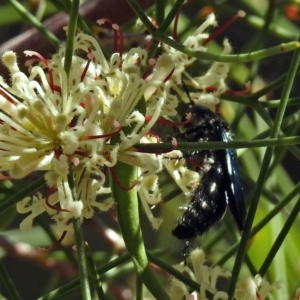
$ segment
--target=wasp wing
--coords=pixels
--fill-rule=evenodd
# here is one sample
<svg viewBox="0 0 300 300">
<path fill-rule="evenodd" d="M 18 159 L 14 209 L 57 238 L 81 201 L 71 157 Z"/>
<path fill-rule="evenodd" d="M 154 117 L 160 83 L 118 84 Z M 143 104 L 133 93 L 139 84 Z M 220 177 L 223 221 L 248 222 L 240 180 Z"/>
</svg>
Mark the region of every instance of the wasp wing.
<svg viewBox="0 0 300 300">
<path fill-rule="evenodd" d="M 232 214 L 240 230 L 243 230 L 245 223 L 247 212 L 244 200 L 243 191 L 240 179 L 238 161 L 236 151 L 235 149 L 224 149 L 225 155 L 223 158 L 224 177 L 226 181 L 226 187 L 225 192 L 229 207 Z M 221 136 L 221 140 L 225 142 L 233 141 L 232 134 L 228 128 L 221 126 L 219 131 Z"/>
</svg>

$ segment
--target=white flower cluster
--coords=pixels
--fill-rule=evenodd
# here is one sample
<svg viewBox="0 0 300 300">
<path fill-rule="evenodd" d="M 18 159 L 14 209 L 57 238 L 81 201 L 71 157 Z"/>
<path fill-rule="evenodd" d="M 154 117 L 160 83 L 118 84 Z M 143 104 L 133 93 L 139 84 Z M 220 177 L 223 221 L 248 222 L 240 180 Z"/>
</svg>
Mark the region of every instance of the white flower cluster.
<svg viewBox="0 0 300 300">
<path fill-rule="evenodd" d="M 190 257 L 192 268 L 190 268 L 181 264 L 174 267 L 181 272 L 187 273 L 192 279 L 200 285 L 200 291 L 195 291 L 191 295 L 186 285 L 174 277 L 171 279 L 170 296 L 172 300 L 180 299 L 208 300 L 207 293 L 208 292 L 213 296 L 213 300 L 228 300 L 228 294 L 224 291 L 218 290 L 217 285 L 218 279 L 222 278 L 230 278 L 231 276 L 230 272 L 223 270 L 219 266 L 212 268 L 204 264 L 205 262 L 205 253 L 200 249 L 195 249 L 190 253 Z M 281 281 L 277 281 L 272 284 L 265 280 L 259 275 L 257 275 L 253 278 L 249 277 L 240 279 L 240 280 L 237 284 L 234 296 L 236 300 L 258 300 L 256 299 L 265 300 L 271 291 L 280 289 L 284 287 L 284 283 Z"/>
<path fill-rule="evenodd" d="M 45 212 L 55 220 L 60 230 L 71 230 L 70 218 L 91 218 L 96 210 L 106 211 L 114 204 L 111 199 L 104 203 L 97 201 L 97 196 L 104 193 L 109 193 L 110 189 L 105 186 L 107 169 L 115 176 L 113 168 L 118 161 L 139 167 L 139 176 L 133 186 L 137 185 L 141 201 L 153 228 L 158 229 L 162 219 L 153 217 L 150 206 L 161 201 L 157 175 L 163 164 L 159 155 L 137 152 L 131 147 L 138 143 L 153 143 L 148 134 L 159 118 L 170 119 L 175 116 L 178 102 L 174 92 L 185 95 L 180 89 L 183 74 L 188 78 L 184 68 L 196 60 L 166 46 L 166 52 L 156 60 L 147 60 L 147 51 L 140 48 L 133 48 L 125 56 L 115 52 L 107 61 L 96 39 L 83 33 L 76 33 L 71 68 L 69 77 L 64 70 L 65 47 L 62 47 L 49 61 L 34 51 L 26 51 L 25 54 L 32 57 L 28 76 L 19 69 L 15 52 L 9 51 L 3 54 L 2 61 L 11 74 L 11 83 L 7 84 L 0 76 L 0 171 L 6 173 L 13 179 L 23 178 L 34 172 L 42 171 L 50 191 L 46 197 L 39 193 L 31 197 L 27 197 L 16 205 L 18 212 L 28 214 L 19 227 L 24 230 L 30 230 L 35 217 Z M 215 105 L 218 101 L 218 94 L 224 90 L 228 68 L 226 64 L 214 63 L 206 75 L 193 79 L 201 90 L 195 97 Z M 179 162 L 172 160 L 164 164 L 185 193 L 199 181 L 199 174 L 190 171 Z M 214 16 L 210 16 L 184 44 L 196 50 L 206 51 L 201 43 L 207 36 L 204 31 L 216 22 Z M 73 176 L 76 193 L 75 200 L 68 179 L 69 175 Z M 206 93 L 205 88 L 210 85 L 219 85 L 216 93 Z M 141 71 L 147 64 L 151 66 L 152 73 L 146 77 Z M 225 43 L 224 53 L 230 52 L 229 44 Z"/>
</svg>

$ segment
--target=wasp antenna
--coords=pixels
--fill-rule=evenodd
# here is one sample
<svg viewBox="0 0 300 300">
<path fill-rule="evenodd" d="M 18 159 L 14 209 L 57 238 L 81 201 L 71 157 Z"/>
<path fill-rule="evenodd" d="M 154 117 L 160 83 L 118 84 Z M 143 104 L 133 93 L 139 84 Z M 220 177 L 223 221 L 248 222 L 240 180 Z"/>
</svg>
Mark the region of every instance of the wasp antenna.
<svg viewBox="0 0 300 300">
<path fill-rule="evenodd" d="M 191 104 L 193 104 L 193 102 L 191 98 L 187 87 L 183 80 L 182 81 L 182 86 L 188 97 Z"/>
</svg>

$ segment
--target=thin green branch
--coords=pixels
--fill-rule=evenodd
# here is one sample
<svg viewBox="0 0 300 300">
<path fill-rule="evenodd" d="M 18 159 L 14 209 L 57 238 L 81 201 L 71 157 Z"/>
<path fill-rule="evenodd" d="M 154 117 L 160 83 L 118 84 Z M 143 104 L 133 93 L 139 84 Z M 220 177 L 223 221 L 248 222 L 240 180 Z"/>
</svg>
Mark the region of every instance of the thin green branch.
<svg viewBox="0 0 300 300">
<path fill-rule="evenodd" d="M 159 31 L 162 32 L 166 32 L 166 31 L 175 18 L 176 16 L 179 12 L 184 2 L 184 0 L 177 0 L 172 7 L 170 11 L 159 28 Z"/>
<path fill-rule="evenodd" d="M 78 266 L 80 275 L 81 291 L 82 298 L 86 300 L 90 300 L 91 299 L 91 295 L 89 283 L 89 274 L 88 274 L 86 257 L 85 248 L 85 244 L 83 240 L 82 232 L 81 227 L 81 222 L 80 218 L 73 218 L 72 220 L 76 245 L 76 249 L 78 261 Z M 70 165 L 68 177 L 68 181 L 72 194 L 74 201 L 77 201 L 76 186 L 75 188 L 72 169 L 72 165 Z"/>
<path fill-rule="evenodd" d="M 159 27 L 161 25 L 165 18 L 165 11 L 166 1 L 164 0 L 156 0 L 155 3 L 156 20 L 156 21 Z"/>
<path fill-rule="evenodd" d="M 263 27 L 259 32 L 258 30 L 258 35 L 255 40 L 255 43 L 251 43 L 250 49 L 252 50 L 252 47 L 255 47 L 255 49 L 261 49 L 265 45 L 267 40 L 265 38 L 270 28 L 270 24 L 271 24 L 275 16 L 276 8 L 275 2 L 274 0 L 270 0 L 269 3 L 268 9 L 265 15 L 265 22 Z M 252 79 L 256 77 L 259 72 L 258 73 L 260 66 L 261 62 L 262 61 L 258 60 L 252 64 L 251 68 L 250 77 Z"/>
<path fill-rule="evenodd" d="M 118 221 L 126 247 L 132 258 L 137 273 L 145 285 L 156 299 L 169 299 L 167 294 L 155 276 L 150 267 L 147 256 L 143 240 L 139 215 L 139 207 L 136 187 L 130 188 L 137 178 L 137 171 L 136 167 L 124 164 L 125 163 L 118 162 L 114 167 L 114 171 L 118 177 L 118 183 L 113 177 L 110 171 L 110 184 L 115 203 L 115 207 L 118 219 Z"/>
<path fill-rule="evenodd" d="M 97 269 L 93 258 L 91 250 L 88 244 L 85 245 L 86 252 L 85 250 L 88 265 L 89 273 L 90 273 L 91 281 L 92 282 L 97 294 L 99 300 L 105 300 L 106 298 L 102 285 L 102 283 L 99 274 L 97 273 Z"/>
<path fill-rule="evenodd" d="M 47 294 L 40 298 L 37 299 L 40 300 L 51 300 L 66 299 L 72 295 L 73 293 L 78 291 L 80 286 L 80 279 L 76 279 L 61 287 Z M 128 263 L 130 260 L 130 255 L 127 253 L 113 260 L 102 266 L 97 269 L 97 273 L 100 275 L 105 273 L 119 266 L 124 263 Z"/>
<path fill-rule="evenodd" d="M 258 223 L 253 227 L 251 231 L 250 238 L 254 237 L 261 229 L 265 226 L 287 205 L 299 194 L 300 190 L 300 183 L 298 183 L 292 191 L 279 203 Z M 237 250 L 239 245 L 239 241 L 227 250 L 227 251 L 218 261 L 214 262 L 212 266 L 223 265 Z"/>
<path fill-rule="evenodd" d="M 258 205 L 260 197 L 268 171 L 269 166 L 272 158 L 273 152 L 273 147 L 268 147 L 265 152 L 261 167 L 261 170 L 259 174 L 253 195 L 245 226 L 241 240 L 240 245 L 234 265 L 232 273 L 232 276 L 228 291 L 229 299 L 233 299 L 236 285 L 244 257 L 246 253 L 247 246 L 251 233 L 251 229 L 254 219 Z M 279 107 L 275 118 L 274 125 L 272 128 L 270 138 L 277 138 L 280 132 L 281 123 L 283 118 L 289 97 L 292 86 L 294 81 L 298 66 L 300 57 L 300 51 L 299 49 L 294 53 L 292 61 L 290 65 L 289 74 L 283 89 L 280 106 Z"/>
<path fill-rule="evenodd" d="M 266 147 L 270 146 L 279 147 L 300 144 L 300 136 L 293 136 L 289 137 L 284 137 L 255 140 L 248 141 L 246 140 L 241 141 L 221 142 L 179 142 L 177 146 L 175 147 L 170 144 L 165 143 L 157 144 L 137 144 L 133 147 L 137 150 L 144 150 L 140 152 L 159 153 L 163 153 L 171 151 L 175 149 L 184 151 L 197 150 L 205 150 L 228 149 L 249 148 Z"/>
<path fill-rule="evenodd" d="M 79 218 L 73 218 L 72 223 L 73 223 L 75 242 L 76 240 L 76 249 L 78 261 L 79 273 L 80 273 L 81 293 L 82 299 L 89 300 L 91 300 L 91 293 L 89 283 L 89 274 L 87 269 L 87 265 L 85 249 L 85 244 L 83 240 L 82 232 L 81 227 L 81 222 Z"/>
<path fill-rule="evenodd" d="M 67 75 L 68 78 L 70 76 L 69 75 L 72 63 L 72 59 L 74 51 L 74 41 L 77 27 L 78 13 L 79 8 L 80 0 L 73 0 L 72 5 L 69 22 L 68 29 L 65 54 L 64 68 Z"/>
<path fill-rule="evenodd" d="M 20 300 L 22 299 L 19 294 L 12 280 L 6 270 L 3 264 L 0 259 L 0 277 L 1 285 L 2 285 L 6 288 L 11 300 Z"/>
<path fill-rule="evenodd" d="M 19 3 L 19 1 L 13 0 L 7 0 L 8 3 L 22 16 L 23 20 L 26 20 L 44 36 L 48 42 L 52 45 L 57 49 L 59 48 L 60 42 L 58 38 L 44 27 L 44 26 L 41 22 Z"/>
<path fill-rule="evenodd" d="M 234 55 L 222 55 L 205 52 L 195 51 L 179 43 L 168 37 L 165 33 L 154 27 L 143 10 L 141 8 L 136 1 L 132 0 L 127 0 L 130 5 L 137 15 L 141 20 L 154 39 L 162 43 L 166 44 L 175 49 L 185 54 L 199 59 L 217 62 L 236 63 L 240 63 L 253 61 L 258 60 L 275 55 L 288 52 L 295 50 L 300 47 L 300 43 L 296 41 L 288 43 L 283 43 L 277 46 L 272 47 L 265 49 L 249 53 Z"/>
<path fill-rule="evenodd" d="M 64 11 L 69 15 L 71 14 L 71 12 L 72 2 L 69 0 L 63 0 L 65 1 L 57 0 L 50 0 L 57 8 Z M 78 14 L 78 27 L 85 32 L 91 35 L 92 35 L 92 33 L 89 27 L 86 23 L 84 19 Z M 83 2 L 83 6 L 85 5 Z"/>
<path fill-rule="evenodd" d="M 284 226 L 277 237 L 270 250 L 267 256 L 258 272 L 263 277 L 269 268 L 273 260 L 284 241 L 290 230 L 294 222 L 298 216 L 300 211 L 300 198 L 299 198 L 292 210 L 287 220 L 285 221 Z"/>
</svg>

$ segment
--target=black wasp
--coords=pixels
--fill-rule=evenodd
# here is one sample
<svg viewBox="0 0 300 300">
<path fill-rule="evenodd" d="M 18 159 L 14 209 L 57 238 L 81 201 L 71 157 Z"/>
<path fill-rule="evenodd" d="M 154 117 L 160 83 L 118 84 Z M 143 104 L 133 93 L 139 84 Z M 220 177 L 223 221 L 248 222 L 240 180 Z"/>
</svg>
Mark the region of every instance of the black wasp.
<svg viewBox="0 0 300 300">
<path fill-rule="evenodd" d="M 225 149 L 223 150 L 202 150 L 190 151 L 187 153 L 186 160 L 196 164 L 196 168 L 202 175 L 199 184 L 193 193 L 192 199 L 185 209 L 184 213 L 178 220 L 178 225 L 172 230 L 173 235 L 179 239 L 190 239 L 203 234 L 213 226 L 217 221 L 221 220 L 225 213 L 228 204 L 235 221 L 241 231 L 244 227 L 245 220 L 247 215 L 240 179 L 236 152 L 235 149 Z M 183 120 L 184 122 L 189 114 L 191 120 L 179 129 L 175 128 L 175 137 L 178 141 L 195 142 L 220 141 L 228 142 L 233 140 L 233 135 L 228 125 L 218 116 L 206 107 L 195 105 L 189 107 Z"/>
</svg>

